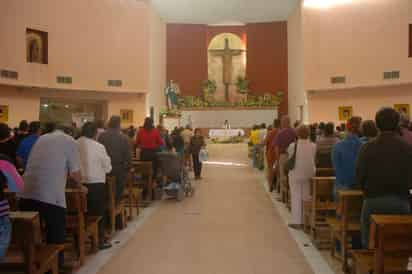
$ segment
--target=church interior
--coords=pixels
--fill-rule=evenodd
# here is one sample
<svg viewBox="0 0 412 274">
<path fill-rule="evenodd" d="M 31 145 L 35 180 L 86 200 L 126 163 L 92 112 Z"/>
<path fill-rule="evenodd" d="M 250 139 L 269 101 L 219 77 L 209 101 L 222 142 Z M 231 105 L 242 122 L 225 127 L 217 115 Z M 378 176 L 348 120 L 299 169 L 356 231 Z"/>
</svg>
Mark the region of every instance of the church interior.
<svg viewBox="0 0 412 274">
<path fill-rule="evenodd" d="M 0 273 L 147 274 L 255 274 L 276 273 L 357 274 L 412 273 L 412 175 L 409 171 L 412 160 L 412 130 L 411 116 L 412 93 L 412 1 L 407 0 L 75 0 L 0 0 Z M 62 209 L 63 222 L 49 221 L 53 207 Z M 63 239 L 54 240 L 52 230 L 60 225 Z M 39 202 L 31 210 L 27 210 L 28 201 Z M 178 175 L 170 176 L 167 170 L 174 168 Z M 176 168 L 172 159 L 165 156 L 176 155 Z M 20 180 L 25 187 L 14 189 Z"/>
</svg>

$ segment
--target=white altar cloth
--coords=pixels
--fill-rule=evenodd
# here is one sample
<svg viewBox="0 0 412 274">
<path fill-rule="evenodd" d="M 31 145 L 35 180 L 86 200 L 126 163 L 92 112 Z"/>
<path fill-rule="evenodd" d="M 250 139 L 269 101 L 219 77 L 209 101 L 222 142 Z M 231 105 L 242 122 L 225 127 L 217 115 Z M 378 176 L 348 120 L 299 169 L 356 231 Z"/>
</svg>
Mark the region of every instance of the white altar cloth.
<svg viewBox="0 0 412 274">
<path fill-rule="evenodd" d="M 213 129 L 209 130 L 209 137 L 212 138 L 227 138 L 240 136 L 244 136 L 245 134 L 244 130 L 242 129 Z"/>
</svg>

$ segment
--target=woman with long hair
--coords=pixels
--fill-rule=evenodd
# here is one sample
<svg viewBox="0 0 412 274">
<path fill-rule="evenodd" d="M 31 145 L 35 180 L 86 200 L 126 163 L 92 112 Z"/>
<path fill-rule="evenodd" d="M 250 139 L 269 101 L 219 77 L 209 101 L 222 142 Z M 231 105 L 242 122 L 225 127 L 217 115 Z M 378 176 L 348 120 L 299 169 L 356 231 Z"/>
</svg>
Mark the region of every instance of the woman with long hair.
<svg viewBox="0 0 412 274">
<path fill-rule="evenodd" d="M 143 161 L 148 161 L 152 162 L 153 168 L 153 178 L 156 178 L 157 170 L 157 158 L 156 153 L 160 151 L 164 143 L 161 137 L 159 130 L 154 127 L 154 123 L 152 118 L 149 117 L 145 118 L 143 127 L 139 130 L 137 135 L 136 142 L 137 147 L 140 149 L 140 159 Z"/>
</svg>

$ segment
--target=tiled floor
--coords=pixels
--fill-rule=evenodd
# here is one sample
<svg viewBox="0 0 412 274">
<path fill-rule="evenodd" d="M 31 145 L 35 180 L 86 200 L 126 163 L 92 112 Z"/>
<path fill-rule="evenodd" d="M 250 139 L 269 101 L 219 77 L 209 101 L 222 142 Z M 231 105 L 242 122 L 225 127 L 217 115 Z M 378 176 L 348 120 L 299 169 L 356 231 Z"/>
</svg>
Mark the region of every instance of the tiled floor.
<svg viewBox="0 0 412 274">
<path fill-rule="evenodd" d="M 278 273 L 293 274 L 314 273 L 303 255 L 299 241 L 295 242 L 296 235 L 291 234 L 285 224 L 284 218 L 260 183 L 262 175 L 248 166 L 247 146 L 243 144 L 237 145 L 210 145 L 209 150 L 211 163 L 204 166 L 203 180 L 198 184 L 195 196 L 180 202 L 171 200 L 158 203 L 138 222 L 129 226 L 129 240 L 123 235 L 124 245 L 101 253 L 90 259 L 79 273 L 84 274 L 115 274 L 254 274 Z M 312 260 L 320 259 L 312 254 Z"/>
</svg>

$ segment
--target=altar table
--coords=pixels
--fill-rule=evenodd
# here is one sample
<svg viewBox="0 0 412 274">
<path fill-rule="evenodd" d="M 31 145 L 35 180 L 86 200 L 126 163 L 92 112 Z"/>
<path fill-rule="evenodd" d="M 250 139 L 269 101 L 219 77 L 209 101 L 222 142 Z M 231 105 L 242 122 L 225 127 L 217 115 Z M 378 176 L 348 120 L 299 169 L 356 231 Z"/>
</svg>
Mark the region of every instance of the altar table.
<svg viewBox="0 0 412 274">
<path fill-rule="evenodd" d="M 233 137 L 244 136 L 245 134 L 244 130 L 242 129 L 213 129 L 209 130 L 209 137 L 212 138 L 228 138 Z"/>
</svg>

